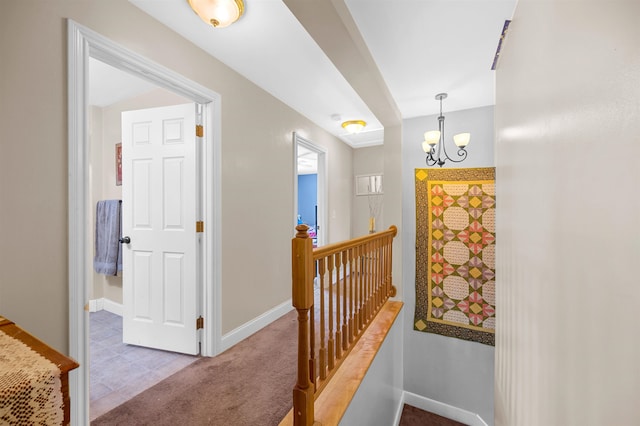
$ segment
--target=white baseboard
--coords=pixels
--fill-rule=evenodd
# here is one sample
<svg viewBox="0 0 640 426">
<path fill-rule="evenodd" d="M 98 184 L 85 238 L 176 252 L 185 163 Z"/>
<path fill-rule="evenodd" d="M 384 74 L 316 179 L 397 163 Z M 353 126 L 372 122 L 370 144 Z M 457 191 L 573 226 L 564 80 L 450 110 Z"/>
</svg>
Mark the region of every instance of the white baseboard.
<svg viewBox="0 0 640 426">
<path fill-rule="evenodd" d="M 107 299 L 103 299 L 103 303 L 104 305 L 103 309 L 119 316 L 123 316 L 123 305 L 119 303 L 111 301 L 112 300 Z"/>
<path fill-rule="evenodd" d="M 226 334 L 221 339 L 221 353 L 253 334 L 292 310 L 293 308 L 291 299 L 290 299 Z M 119 316 L 123 316 L 123 305 L 105 298 L 100 298 L 89 301 L 90 312 L 105 310 Z"/>
<path fill-rule="evenodd" d="M 290 299 L 248 322 L 225 334 L 221 340 L 221 352 L 225 351 L 246 338 L 268 325 L 282 316 L 290 312 L 293 308 L 291 299 Z"/>
<path fill-rule="evenodd" d="M 405 402 L 405 391 L 402 391 L 402 395 L 401 396 L 400 401 L 396 410 L 396 412 L 393 425 L 395 426 L 399 426 L 403 409 Z"/>
<path fill-rule="evenodd" d="M 103 299 L 94 299 L 89 301 L 89 312 L 96 312 L 102 310 L 103 310 L 103 305 L 102 303 Z"/>
<path fill-rule="evenodd" d="M 477 414 L 428 398 L 409 392 L 403 391 L 401 401 L 396 413 L 395 426 L 399 425 L 400 420 L 404 404 L 405 404 L 460 422 L 470 426 L 488 426 L 486 422 Z"/>
<path fill-rule="evenodd" d="M 95 312 L 103 310 L 110 312 L 119 316 L 123 316 L 123 305 L 119 303 L 103 298 L 95 299 L 89 301 L 89 312 Z"/>
</svg>

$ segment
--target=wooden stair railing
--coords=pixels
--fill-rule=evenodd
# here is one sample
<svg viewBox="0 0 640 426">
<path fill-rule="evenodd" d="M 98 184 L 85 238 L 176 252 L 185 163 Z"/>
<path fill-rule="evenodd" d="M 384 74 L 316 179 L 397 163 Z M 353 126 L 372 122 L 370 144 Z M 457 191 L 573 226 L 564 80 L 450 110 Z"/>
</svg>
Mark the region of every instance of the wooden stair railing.
<svg viewBox="0 0 640 426">
<path fill-rule="evenodd" d="M 392 242 L 398 231 L 394 225 L 385 231 L 314 249 L 306 225 L 298 225 L 296 235 L 292 242 L 292 303 L 298 314 L 298 367 L 297 381 L 293 391 L 293 425 L 309 426 L 314 424 L 314 399 L 324 388 L 366 328 L 389 297 L 395 296 L 396 290 L 392 283 Z"/>
</svg>

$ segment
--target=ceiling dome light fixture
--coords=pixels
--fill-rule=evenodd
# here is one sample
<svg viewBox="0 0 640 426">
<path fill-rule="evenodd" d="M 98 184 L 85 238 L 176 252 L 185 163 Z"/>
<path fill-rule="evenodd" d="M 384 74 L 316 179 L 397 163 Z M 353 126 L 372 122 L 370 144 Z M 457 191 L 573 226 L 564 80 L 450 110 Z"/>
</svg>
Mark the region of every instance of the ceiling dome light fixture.
<svg viewBox="0 0 640 426">
<path fill-rule="evenodd" d="M 362 120 L 350 120 L 342 123 L 342 127 L 350 133 L 352 134 L 360 132 L 366 125 L 366 122 Z"/>
<path fill-rule="evenodd" d="M 216 28 L 223 28 L 228 26 L 237 21 L 244 14 L 244 5 L 243 0 L 187 0 L 190 6 L 199 17 L 206 23 L 211 25 Z"/>
<path fill-rule="evenodd" d="M 435 95 L 435 99 L 440 101 L 440 114 L 438 118 L 439 130 L 435 131 L 428 131 L 423 134 L 425 139 L 422 143 L 423 150 L 427 153 L 426 162 L 428 166 L 432 166 L 437 165 L 441 167 L 445 164 L 446 160 L 454 162 L 460 162 L 467 158 L 467 154 L 466 147 L 470 140 L 470 133 L 461 133 L 453 136 L 454 142 L 458 148 L 458 155 L 459 159 L 453 159 L 447 155 L 446 148 L 444 144 L 444 116 L 442 112 L 442 100 L 447 98 L 446 92 Z"/>
</svg>

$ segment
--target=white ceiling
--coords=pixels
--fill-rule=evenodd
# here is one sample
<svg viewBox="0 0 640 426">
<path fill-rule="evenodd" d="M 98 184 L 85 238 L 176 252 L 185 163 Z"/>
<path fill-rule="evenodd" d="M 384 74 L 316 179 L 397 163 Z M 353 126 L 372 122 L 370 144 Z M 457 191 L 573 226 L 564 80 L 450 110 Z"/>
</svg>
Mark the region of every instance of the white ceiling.
<svg viewBox="0 0 640 426">
<path fill-rule="evenodd" d="M 439 113 L 439 104 L 435 99 L 435 95 L 446 91 L 449 96 L 443 103 L 443 108 L 448 111 L 467 109 L 494 104 L 494 72 L 491 67 L 505 20 L 511 19 L 516 0 L 385 0 L 379 1 L 347 0 L 346 3 L 403 117 L 408 118 Z"/>
<path fill-rule="evenodd" d="M 207 25 L 190 9 L 187 0 L 129 0 L 135 5 L 317 124 L 353 147 L 376 145 L 383 142 L 383 123 L 391 123 L 395 117 L 408 118 L 438 113 L 439 104 L 434 98 L 437 93 L 448 92 L 449 96 L 442 105 L 445 112 L 494 104 L 494 73 L 490 69 L 505 20 L 511 19 L 516 0 L 245 0 L 245 15 L 229 28 L 217 29 Z M 348 135 L 340 126 L 340 121 L 363 118 L 369 125 L 359 135 Z"/>
<path fill-rule="evenodd" d="M 154 90 L 157 86 L 150 83 L 128 73 L 117 69 L 98 60 L 90 58 L 89 63 L 89 105 L 104 107 L 111 105 L 119 101 Z"/>
</svg>

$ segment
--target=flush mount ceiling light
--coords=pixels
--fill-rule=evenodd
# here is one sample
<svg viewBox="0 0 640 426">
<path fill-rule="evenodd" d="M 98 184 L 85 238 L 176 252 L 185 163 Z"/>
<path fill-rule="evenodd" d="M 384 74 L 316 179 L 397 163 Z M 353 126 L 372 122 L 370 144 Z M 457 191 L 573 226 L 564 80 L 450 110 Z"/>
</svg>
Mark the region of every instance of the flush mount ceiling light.
<svg viewBox="0 0 640 426">
<path fill-rule="evenodd" d="M 357 133 L 361 131 L 366 125 L 366 122 L 362 120 L 350 120 L 342 123 L 342 127 L 350 133 Z"/>
<path fill-rule="evenodd" d="M 468 144 L 470 140 L 470 133 L 461 133 L 453 136 L 454 142 L 458 148 L 458 159 L 454 159 L 448 156 L 444 142 L 444 116 L 442 112 L 442 100 L 447 98 L 446 92 L 435 95 L 435 99 L 440 101 L 440 114 L 438 118 L 439 130 L 428 131 L 423 134 L 425 139 L 422 143 L 423 150 L 427 153 L 426 162 L 428 166 L 432 166 L 437 165 L 441 167 L 445 164 L 446 160 L 454 162 L 462 162 L 467 156 L 467 152 L 465 148 Z"/>
<path fill-rule="evenodd" d="M 223 28 L 229 26 L 240 18 L 244 12 L 244 5 L 243 0 L 187 0 L 189 4 L 196 14 L 205 22 L 217 28 Z"/>
</svg>

